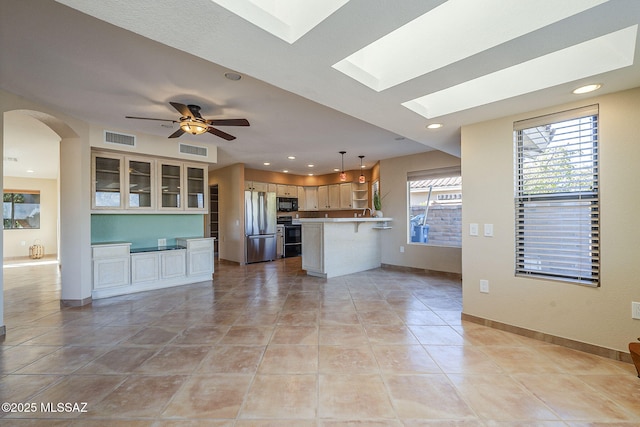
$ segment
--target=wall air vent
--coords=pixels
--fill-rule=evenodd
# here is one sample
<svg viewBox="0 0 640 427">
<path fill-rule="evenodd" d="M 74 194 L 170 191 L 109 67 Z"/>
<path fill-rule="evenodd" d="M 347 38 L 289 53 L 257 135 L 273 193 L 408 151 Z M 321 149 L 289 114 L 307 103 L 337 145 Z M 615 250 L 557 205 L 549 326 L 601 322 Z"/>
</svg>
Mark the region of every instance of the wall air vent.
<svg viewBox="0 0 640 427">
<path fill-rule="evenodd" d="M 104 130 L 104 142 L 109 144 L 113 144 L 124 145 L 130 147 L 136 147 L 136 137 L 133 135 L 118 133 Z"/>
<path fill-rule="evenodd" d="M 182 143 L 179 144 L 179 149 L 180 153 L 204 157 L 208 157 L 208 148 L 204 147 L 190 145 Z"/>
</svg>

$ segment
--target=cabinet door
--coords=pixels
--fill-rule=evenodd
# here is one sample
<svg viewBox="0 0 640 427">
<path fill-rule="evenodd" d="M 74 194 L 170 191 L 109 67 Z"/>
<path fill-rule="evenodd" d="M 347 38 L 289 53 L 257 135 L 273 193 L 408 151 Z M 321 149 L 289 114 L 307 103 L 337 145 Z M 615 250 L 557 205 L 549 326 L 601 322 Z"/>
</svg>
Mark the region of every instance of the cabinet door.
<svg viewBox="0 0 640 427">
<path fill-rule="evenodd" d="M 131 278 L 132 284 L 134 284 L 158 280 L 160 275 L 159 272 L 160 269 L 159 264 L 159 257 L 157 252 L 152 252 L 148 253 L 131 254 Z"/>
<path fill-rule="evenodd" d="M 352 183 L 341 183 L 340 186 L 340 209 L 352 209 L 353 206 L 352 201 Z"/>
<path fill-rule="evenodd" d="M 307 210 L 306 203 L 305 198 L 306 200 L 305 191 L 305 187 L 301 186 L 299 187 L 298 188 L 298 196 L 297 194 L 298 202 L 298 211 L 305 211 Z"/>
<path fill-rule="evenodd" d="M 208 170 L 204 167 L 199 165 L 190 165 L 185 165 L 186 199 L 186 204 L 185 209 L 190 210 L 197 210 L 206 211 L 208 206 L 207 189 Z"/>
<path fill-rule="evenodd" d="M 317 189 L 317 208 L 320 210 L 325 210 L 330 208 L 329 201 L 329 195 L 328 186 L 319 186 Z"/>
<path fill-rule="evenodd" d="M 104 153 L 92 153 L 92 169 L 93 181 L 92 190 L 93 194 L 92 209 L 123 209 L 123 163 L 124 159 L 123 156 L 113 155 Z"/>
<path fill-rule="evenodd" d="M 341 208 L 340 203 L 340 185 L 338 184 L 328 185 L 329 189 L 329 208 L 332 209 L 339 209 Z"/>
<path fill-rule="evenodd" d="M 176 250 L 164 251 L 160 253 L 160 263 L 161 279 L 184 277 L 186 274 L 186 250 L 182 249 L 183 250 Z"/>
<path fill-rule="evenodd" d="M 318 187 L 305 187 L 305 210 L 310 211 L 318 210 Z"/>
<path fill-rule="evenodd" d="M 276 191 L 277 197 L 288 197 L 287 192 L 287 190 L 288 186 L 278 184 L 276 187 Z"/>
<path fill-rule="evenodd" d="M 182 208 L 183 202 L 181 197 L 182 191 L 182 164 L 178 163 L 160 162 L 158 167 L 159 171 L 160 190 L 159 201 L 159 209 L 170 209 L 177 210 Z"/>
<path fill-rule="evenodd" d="M 268 184 L 263 182 L 253 182 L 253 189 L 254 191 L 263 192 L 267 192 L 269 188 Z"/>
<path fill-rule="evenodd" d="M 125 286 L 129 284 L 129 256 L 125 257 L 117 258 L 93 259 L 93 285 L 94 289 L 100 289 L 112 287 Z"/>
<path fill-rule="evenodd" d="M 155 208 L 155 184 L 156 180 L 155 171 L 155 165 L 154 161 L 140 158 L 130 158 L 125 158 L 126 168 L 126 185 L 127 191 L 125 199 L 125 205 L 127 209 L 145 209 L 149 210 Z"/>
</svg>

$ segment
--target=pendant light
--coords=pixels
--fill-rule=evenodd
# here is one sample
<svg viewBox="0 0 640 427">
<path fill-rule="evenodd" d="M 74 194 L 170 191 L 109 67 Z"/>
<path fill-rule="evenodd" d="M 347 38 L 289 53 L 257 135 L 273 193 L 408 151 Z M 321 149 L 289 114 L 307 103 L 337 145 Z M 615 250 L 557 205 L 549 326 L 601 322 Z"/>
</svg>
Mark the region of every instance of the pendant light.
<svg viewBox="0 0 640 427">
<path fill-rule="evenodd" d="M 357 156 L 360 158 L 360 165 L 361 173 L 359 177 L 359 182 L 360 184 L 364 184 L 365 182 L 365 177 L 362 170 L 363 166 L 362 163 L 362 159 L 366 156 L 362 155 Z"/>
<path fill-rule="evenodd" d="M 342 158 L 342 164 L 341 162 L 342 167 L 339 176 L 340 181 L 342 182 L 346 181 L 346 174 L 344 171 L 344 154 L 346 154 L 346 151 L 340 151 L 339 153 L 341 154 Z"/>
</svg>

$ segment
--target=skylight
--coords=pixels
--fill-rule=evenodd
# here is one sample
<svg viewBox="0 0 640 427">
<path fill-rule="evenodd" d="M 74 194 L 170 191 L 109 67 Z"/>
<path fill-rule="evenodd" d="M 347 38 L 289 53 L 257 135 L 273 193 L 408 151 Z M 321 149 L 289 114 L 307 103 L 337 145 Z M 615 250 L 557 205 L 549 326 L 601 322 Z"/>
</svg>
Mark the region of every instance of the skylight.
<svg viewBox="0 0 640 427">
<path fill-rule="evenodd" d="M 449 0 L 337 63 L 333 67 L 374 90 L 381 91 L 466 58 L 601 4 L 609 0 L 547 0 L 525 1 L 483 0 Z"/>
<path fill-rule="evenodd" d="M 303 1 L 297 0 L 211 0 L 214 2 L 266 31 L 287 42 L 292 44 L 349 1 L 347 0 L 307 0 Z"/>
<path fill-rule="evenodd" d="M 432 118 L 524 94 L 632 65 L 634 61 L 635 46 L 638 24 L 534 59 L 460 84 L 446 89 L 405 102 L 402 105 L 427 118 Z"/>
</svg>

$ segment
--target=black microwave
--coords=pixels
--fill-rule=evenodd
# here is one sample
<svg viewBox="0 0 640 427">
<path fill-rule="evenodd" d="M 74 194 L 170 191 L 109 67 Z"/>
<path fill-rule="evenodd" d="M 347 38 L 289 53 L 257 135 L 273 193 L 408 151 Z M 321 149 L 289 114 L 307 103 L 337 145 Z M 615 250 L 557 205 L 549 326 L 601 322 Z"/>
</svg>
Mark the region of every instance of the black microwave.
<svg viewBox="0 0 640 427">
<path fill-rule="evenodd" d="M 290 198 L 281 197 L 277 198 L 277 205 L 278 211 L 285 212 L 299 211 L 298 210 L 298 199 L 296 198 Z"/>
</svg>

